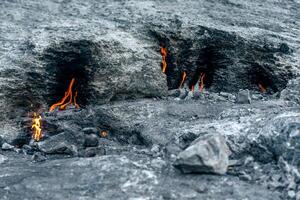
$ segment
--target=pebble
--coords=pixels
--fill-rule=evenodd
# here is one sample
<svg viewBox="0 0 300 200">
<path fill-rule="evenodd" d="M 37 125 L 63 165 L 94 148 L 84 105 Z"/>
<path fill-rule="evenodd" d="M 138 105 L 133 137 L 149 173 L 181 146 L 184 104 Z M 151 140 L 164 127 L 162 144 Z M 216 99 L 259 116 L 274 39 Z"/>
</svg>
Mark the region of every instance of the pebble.
<svg viewBox="0 0 300 200">
<path fill-rule="evenodd" d="M 3 143 L 2 146 L 2 150 L 13 150 L 14 148 L 15 147 L 7 143 Z"/>
<path fill-rule="evenodd" d="M 7 157 L 1 154 L 0 155 L 0 164 L 4 163 L 9 159 Z"/>
</svg>

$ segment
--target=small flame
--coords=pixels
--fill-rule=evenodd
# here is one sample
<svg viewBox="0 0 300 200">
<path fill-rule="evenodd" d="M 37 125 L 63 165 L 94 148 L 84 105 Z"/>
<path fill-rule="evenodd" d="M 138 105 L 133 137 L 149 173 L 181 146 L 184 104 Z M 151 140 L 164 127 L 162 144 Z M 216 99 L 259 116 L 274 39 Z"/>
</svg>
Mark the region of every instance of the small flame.
<svg viewBox="0 0 300 200">
<path fill-rule="evenodd" d="M 108 136 L 108 132 L 106 131 L 101 131 L 100 134 L 101 137 L 107 137 Z"/>
<path fill-rule="evenodd" d="M 183 71 L 182 80 L 180 84 L 179 88 L 182 88 L 184 81 L 185 83 L 186 77 L 187 76 L 185 71 Z"/>
<path fill-rule="evenodd" d="M 201 73 L 200 77 L 199 88 L 200 92 L 202 92 L 204 88 L 204 83 L 205 73 Z"/>
<path fill-rule="evenodd" d="M 258 86 L 261 92 L 264 93 L 266 92 L 266 87 L 265 87 L 261 84 L 259 82 Z"/>
<path fill-rule="evenodd" d="M 31 129 L 33 130 L 33 134 L 32 137 L 35 141 L 39 141 L 42 137 L 43 136 L 42 133 L 41 125 L 42 117 L 36 113 L 34 113 L 33 116 Z"/>
<path fill-rule="evenodd" d="M 77 94 L 77 90 L 75 93 L 74 98 L 73 95 L 72 89 L 75 81 L 75 77 L 74 79 L 73 77 L 68 87 L 68 89 L 65 93 L 65 95 L 62 99 L 62 100 L 57 103 L 54 104 L 50 107 L 49 112 L 55 110 L 58 106 L 60 110 L 65 110 L 68 105 L 72 104 L 72 100 L 75 107 L 75 108 L 79 108 L 79 106 L 76 102 Z"/>
<path fill-rule="evenodd" d="M 160 47 L 160 52 L 162 56 L 162 72 L 165 73 L 166 73 L 167 64 L 166 59 L 167 55 L 167 51 L 166 47 Z"/>
</svg>

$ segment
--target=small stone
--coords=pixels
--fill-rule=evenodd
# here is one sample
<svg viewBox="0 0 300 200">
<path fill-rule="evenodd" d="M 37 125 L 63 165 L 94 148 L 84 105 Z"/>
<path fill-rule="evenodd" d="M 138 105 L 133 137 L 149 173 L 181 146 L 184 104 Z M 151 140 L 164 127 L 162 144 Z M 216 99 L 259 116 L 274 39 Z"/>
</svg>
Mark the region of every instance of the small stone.
<svg viewBox="0 0 300 200">
<path fill-rule="evenodd" d="M 226 174 L 229 162 L 229 149 L 227 145 L 224 137 L 217 133 L 213 134 L 208 134 L 200 137 L 191 143 L 192 144 L 178 155 L 176 161 L 174 162 L 174 166 L 179 169 L 184 173 L 205 173 Z"/>
<path fill-rule="evenodd" d="M 9 159 L 7 157 L 1 154 L 0 155 L 0 164 L 6 163 L 5 162 Z"/>
<path fill-rule="evenodd" d="M 93 157 L 97 155 L 105 155 L 106 153 L 105 149 L 104 148 L 90 147 L 88 148 L 86 148 L 84 152 L 84 157 Z"/>
<path fill-rule="evenodd" d="M 189 92 L 187 91 L 189 90 L 184 89 L 180 89 L 180 94 L 179 99 L 183 99 L 182 100 L 186 98 Z"/>
<path fill-rule="evenodd" d="M 15 147 L 7 143 L 3 143 L 2 146 L 2 150 L 13 150 L 14 148 Z"/>
<path fill-rule="evenodd" d="M 89 135 L 85 135 L 85 139 L 84 146 L 87 147 L 94 147 L 98 146 L 99 142 L 98 138 L 95 134 L 91 134 Z"/>
<path fill-rule="evenodd" d="M 195 188 L 195 190 L 196 192 L 201 193 L 207 193 L 208 191 L 208 190 L 207 186 L 203 185 L 201 185 Z"/>
<path fill-rule="evenodd" d="M 39 152 L 35 152 L 31 158 L 33 161 L 37 162 L 41 162 L 46 160 L 46 157 Z"/>
<path fill-rule="evenodd" d="M 238 93 L 237 99 L 237 103 L 244 104 L 251 104 L 251 100 L 250 93 L 248 89 L 244 90 L 240 90 Z"/>
<path fill-rule="evenodd" d="M 290 49 L 288 45 L 286 43 L 282 43 L 279 48 L 280 52 L 285 53 L 289 53 Z"/>
<path fill-rule="evenodd" d="M 153 146 L 152 144 L 151 152 L 155 153 L 159 152 L 160 148 L 159 149 L 159 145 L 155 144 Z"/>
<path fill-rule="evenodd" d="M 241 175 L 239 175 L 239 178 L 244 181 L 251 181 L 252 179 L 252 177 L 248 174 L 244 172 L 243 171 Z"/>
<path fill-rule="evenodd" d="M 294 190 L 289 190 L 287 194 L 287 195 L 290 199 L 294 199 L 296 196 L 296 194 Z"/>
<path fill-rule="evenodd" d="M 168 92 L 168 96 L 171 97 L 179 97 L 180 95 L 180 90 L 178 89 L 172 89 L 174 90 L 169 90 Z"/>
</svg>

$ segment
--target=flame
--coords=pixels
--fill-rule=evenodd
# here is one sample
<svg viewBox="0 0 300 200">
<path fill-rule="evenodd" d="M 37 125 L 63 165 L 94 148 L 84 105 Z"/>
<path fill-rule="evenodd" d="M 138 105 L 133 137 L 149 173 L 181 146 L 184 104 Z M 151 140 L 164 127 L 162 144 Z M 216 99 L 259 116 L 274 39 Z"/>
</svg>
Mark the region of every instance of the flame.
<svg viewBox="0 0 300 200">
<path fill-rule="evenodd" d="M 201 73 L 200 77 L 199 88 L 200 92 L 202 92 L 204 88 L 204 83 L 205 73 Z"/>
<path fill-rule="evenodd" d="M 108 132 L 106 131 L 101 131 L 100 134 L 101 137 L 107 137 L 108 136 Z"/>
<path fill-rule="evenodd" d="M 265 87 L 259 83 L 258 86 L 262 93 L 265 93 L 266 91 L 266 87 Z"/>
<path fill-rule="evenodd" d="M 166 73 L 167 64 L 166 59 L 167 55 L 167 51 L 166 47 L 160 47 L 160 52 L 162 56 L 162 72 L 165 73 Z"/>
<path fill-rule="evenodd" d="M 76 102 L 77 94 L 77 90 L 75 93 L 74 98 L 73 96 L 72 89 L 75 81 L 75 77 L 74 79 L 73 77 L 70 83 L 66 92 L 65 91 L 65 96 L 59 102 L 54 104 L 50 107 L 49 112 L 55 110 L 58 106 L 60 110 L 65 110 L 68 105 L 72 104 L 72 100 L 75 107 L 75 108 L 79 108 L 79 106 Z"/>
<path fill-rule="evenodd" d="M 31 129 L 33 129 L 33 133 L 32 137 L 35 141 L 39 141 L 42 137 L 43 136 L 42 133 L 41 125 L 42 117 L 36 113 L 34 113 L 33 116 Z"/>
<path fill-rule="evenodd" d="M 185 82 L 186 78 L 186 72 L 184 70 L 183 73 L 182 80 L 179 87 L 180 89 L 182 87 L 184 82 Z"/>
</svg>

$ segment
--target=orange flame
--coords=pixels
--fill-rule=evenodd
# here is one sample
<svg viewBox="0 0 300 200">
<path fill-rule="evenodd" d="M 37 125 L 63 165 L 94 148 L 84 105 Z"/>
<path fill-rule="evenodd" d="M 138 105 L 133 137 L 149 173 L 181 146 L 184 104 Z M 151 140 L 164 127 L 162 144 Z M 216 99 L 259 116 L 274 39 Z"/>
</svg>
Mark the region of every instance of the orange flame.
<svg viewBox="0 0 300 200">
<path fill-rule="evenodd" d="M 266 92 L 266 88 L 262 85 L 259 83 L 258 86 L 262 93 L 265 93 Z"/>
<path fill-rule="evenodd" d="M 201 73 L 200 77 L 199 88 L 200 92 L 202 92 L 204 88 L 204 83 L 205 73 Z"/>
<path fill-rule="evenodd" d="M 36 114 L 38 113 L 34 113 L 32 121 L 32 125 L 31 128 L 33 130 L 33 134 L 32 137 L 35 141 L 39 141 L 42 137 L 43 136 L 42 134 L 41 123 L 42 117 L 39 115 Z"/>
<path fill-rule="evenodd" d="M 160 52 L 162 56 L 162 72 L 165 73 L 166 73 L 167 64 L 166 59 L 167 55 L 167 51 L 166 47 L 160 47 Z"/>
<path fill-rule="evenodd" d="M 185 82 L 186 78 L 186 72 L 184 70 L 183 73 L 182 80 L 179 87 L 180 89 L 182 87 L 184 82 Z"/>
<path fill-rule="evenodd" d="M 50 107 L 49 112 L 53 111 L 54 110 L 55 110 L 58 106 L 60 110 L 65 110 L 68 105 L 72 104 L 72 100 L 75 107 L 75 108 L 79 108 L 79 105 L 76 103 L 77 91 L 76 91 L 73 99 L 73 95 L 72 90 L 75 80 L 75 77 L 74 79 L 73 77 L 68 87 L 68 89 L 65 93 L 65 95 L 62 99 L 62 100 L 57 103 L 54 104 Z"/>
<path fill-rule="evenodd" d="M 107 137 L 108 136 L 108 132 L 106 131 L 101 131 L 100 134 L 101 137 Z"/>
</svg>

